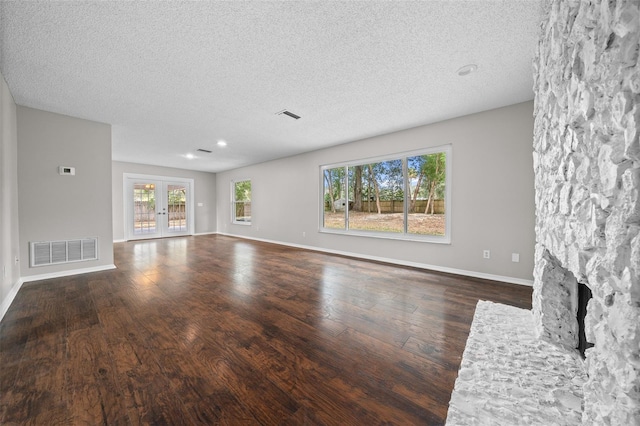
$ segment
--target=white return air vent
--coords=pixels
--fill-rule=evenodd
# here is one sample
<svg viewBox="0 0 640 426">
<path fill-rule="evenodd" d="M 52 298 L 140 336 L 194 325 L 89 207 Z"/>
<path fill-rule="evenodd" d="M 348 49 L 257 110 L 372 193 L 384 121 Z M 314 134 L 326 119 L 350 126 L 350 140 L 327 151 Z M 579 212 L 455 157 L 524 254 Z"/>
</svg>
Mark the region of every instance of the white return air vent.
<svg viewBox="0 0 640 426">
<path fill-rule="evenodd" d="M 93 260 L 98 260 L 98 242 L 96 237 L 89 237 L 80 239 L 43 242 L 30 242 L 30 266 L 33 267 L 84 261 Z"/>
</svg>

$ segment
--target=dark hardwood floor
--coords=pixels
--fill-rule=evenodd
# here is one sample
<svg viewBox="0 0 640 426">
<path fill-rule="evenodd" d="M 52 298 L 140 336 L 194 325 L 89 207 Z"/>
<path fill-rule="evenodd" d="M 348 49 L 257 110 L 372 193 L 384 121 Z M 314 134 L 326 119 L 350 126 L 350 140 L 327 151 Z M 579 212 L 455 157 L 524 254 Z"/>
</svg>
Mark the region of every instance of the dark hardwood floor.
<svg viewBox="0 0 640 426">
<path fill-rule="evenodd" d="M 64 425 L 89 424 L 237 424 L 441 425 L 445 420 L 449 401 L 478 298 L 529 308 L 531 304 L 531 288 L 412 269 L 233 238 L 213 235 L 115 244 L 116 270 L 24 284 L 0 325 L 0 422 L 4 424 Z"/>
</svg>

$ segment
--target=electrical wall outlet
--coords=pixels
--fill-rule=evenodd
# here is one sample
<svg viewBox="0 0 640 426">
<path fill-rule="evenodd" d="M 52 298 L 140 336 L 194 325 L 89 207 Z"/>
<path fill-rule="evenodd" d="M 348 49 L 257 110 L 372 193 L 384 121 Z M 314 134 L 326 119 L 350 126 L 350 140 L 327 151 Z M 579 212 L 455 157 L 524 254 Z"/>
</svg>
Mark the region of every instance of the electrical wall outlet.
<svg viewBox="0 0 640 426">
<path fill-rule="evenodd" d="M 486 259 L 490 259 L 490 250 L 483 250 L 483 258 Z"/>
<path fill-rule="evenodd" d="M 303 238 L 304 237 L 306 237 L 306 233 L 304 230 L 302 233 Z"/>
<path fill-rule="evenodd" d="M 512 253 L 512 254 L 511 258 L 512 262 L 517 262 L 515 263 L 519 262 L 519 253 Z"/>
</svg>

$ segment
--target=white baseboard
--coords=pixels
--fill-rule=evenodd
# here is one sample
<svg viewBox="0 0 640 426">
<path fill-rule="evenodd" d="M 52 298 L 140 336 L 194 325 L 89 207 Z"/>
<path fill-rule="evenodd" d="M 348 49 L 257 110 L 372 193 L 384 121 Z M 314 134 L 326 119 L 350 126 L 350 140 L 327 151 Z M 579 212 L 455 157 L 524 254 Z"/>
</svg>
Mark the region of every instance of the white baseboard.
<svg viewBox="0 0 640 426">
<path fill-rule="evenodd" d="M 214 231 L 212 232 L 207 232 L 190 234 L 190 236 L 197 236 L 210 235 L 214 235 L 218 233 Z M 116 243 L 121 243 L 125 242 L 130 241 L 130 240 L 124 239 L 114 239 L 113 241 L 114 245 Z M 139 240 L 131 240 L 132 241 L 141 241 Z"/>
<path fill-rule="evenodd" d="M 22 277 L 22 282 L 29 282 L 47 279 L 63 277 L 101 271 L 116 269 L 116 267 L 113 263 L 109 265 L 106 265 L 80 269 L 76 269 L 49 273 Z"/>
<path fill-rule="evenodd" d="M 219 232 L 217 234 L 269 243 L 322 252 L 356 258 L 413 267 L 421 269 L 466 276 L 483 279 L 503 282 L 533 287 L 533 280 L 528 280 L 519 278 L 490 274 L 479 272 L 422 263 L 375 256 L 366 255 L 357 253 L 329 249 L 312 246 L 302 245 L 273 240 L 243 236 Z"/>
<path fill-rule="evenodd" d="M 0 321 L 2 320 L 19 291 L 24 281 L 20 278 L 13 286 L 0 306 Z"/>
<path fill-rule="evenodd" d="M 114 263 L 109 265 L 106 265 L 89 268 L 77 269 L 58 272 L 35 275 L 23 277 L 14 285 L 0 306 L 0 321 L 2 320 L 23 284 L 29 282 L 47 279 L 63 277 L 94 272 L 116 269 Z"/>
</svg>

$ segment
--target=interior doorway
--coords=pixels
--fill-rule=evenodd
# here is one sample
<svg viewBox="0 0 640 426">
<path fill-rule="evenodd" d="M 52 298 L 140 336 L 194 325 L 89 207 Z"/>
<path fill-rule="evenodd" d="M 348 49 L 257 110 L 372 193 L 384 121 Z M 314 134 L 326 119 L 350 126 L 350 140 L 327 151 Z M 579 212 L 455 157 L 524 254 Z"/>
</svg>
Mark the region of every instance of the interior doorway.
<svg viewBox="0 0 640 426">
<path fill-rule="evenodd" d="M 125 174 L 124 183 L 126 238 L 130 240 L 169 237 L 193 234 L 193 199 L 192 195 L 193 179 L 176 178 L 172 177 L 137 175 Z"/>
</svg>

